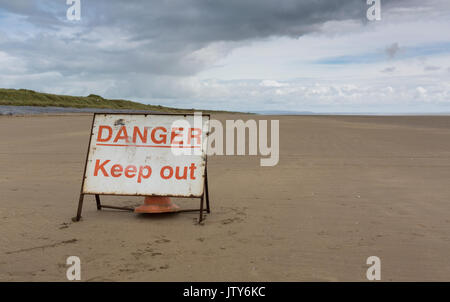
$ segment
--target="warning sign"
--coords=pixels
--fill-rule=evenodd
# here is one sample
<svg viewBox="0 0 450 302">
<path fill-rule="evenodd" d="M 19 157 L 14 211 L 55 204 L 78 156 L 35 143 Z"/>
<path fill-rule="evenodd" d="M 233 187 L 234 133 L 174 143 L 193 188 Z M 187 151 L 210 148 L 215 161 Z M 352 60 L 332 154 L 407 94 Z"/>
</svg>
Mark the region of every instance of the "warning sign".
<svg viewBox="0 0 450 302">
<path fill-rule="evenodd" d="M 209 116 L 200 115 L 108 114 L 95 114 L 92 129 L 86 166 L 82 189 L 82 194 L 99 194 L 153 196 L 195 197 L 201 197 L 204 191 L 207 137 L 209 129 Z"/>
</svg>

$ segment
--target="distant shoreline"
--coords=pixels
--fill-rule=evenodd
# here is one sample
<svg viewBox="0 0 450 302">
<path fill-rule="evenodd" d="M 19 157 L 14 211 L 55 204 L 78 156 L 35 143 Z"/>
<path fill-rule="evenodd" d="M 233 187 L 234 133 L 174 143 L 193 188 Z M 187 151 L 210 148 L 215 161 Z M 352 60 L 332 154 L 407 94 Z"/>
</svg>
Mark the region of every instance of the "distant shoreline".
<svg viewBox="0 0 450 302">
<path fill-rule="evenodd" d="M 82 113 L 146 113 L 150 114 L 155 113 L 172 113 L 163 111 L 149 110 L 123 109 L 97 108 L 80 108 L 68 107 L 46 106 L 24 106 L 0 105 L 0 116 L 14 116 L 48 114 L 59 114 Z M 328 113 L 302 112 L 280 112 L 276 111 L 252 112 L 247 113 L 245 112 L 236 112 L 197 110 L 206 113 L 213 112 L 219 114 L 238 114 L 282 116 L 449 116 L 450 113 L 336 113 L 332 112 Z"/>
</svg>

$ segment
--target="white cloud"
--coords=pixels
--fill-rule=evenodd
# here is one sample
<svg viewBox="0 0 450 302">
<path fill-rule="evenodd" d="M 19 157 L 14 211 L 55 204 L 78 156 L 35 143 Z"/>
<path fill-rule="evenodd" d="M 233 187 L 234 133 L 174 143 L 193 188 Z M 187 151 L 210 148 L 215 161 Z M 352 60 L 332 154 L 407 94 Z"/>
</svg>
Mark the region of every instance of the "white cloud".
<svg viewBox="0 0 450 302">
<path fill-rule="evenodd" d="M 259 85 L 263 87 L 283 87 L 290 86 L 286 83 L 281 83 L 277 81 L 271 80 L 262 80 Z"/>
</svg>

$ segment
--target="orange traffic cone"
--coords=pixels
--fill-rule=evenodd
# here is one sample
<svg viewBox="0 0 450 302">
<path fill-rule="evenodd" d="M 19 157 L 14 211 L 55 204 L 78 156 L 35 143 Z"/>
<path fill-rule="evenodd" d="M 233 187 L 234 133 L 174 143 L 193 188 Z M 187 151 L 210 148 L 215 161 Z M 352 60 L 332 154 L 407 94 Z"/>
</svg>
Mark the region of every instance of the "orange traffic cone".
<svg viewBox="0 0 450 302">
<path fill-rule="evenodd" d="M 138 206 L 140 207 L 135 208 L 134 212 L 137 213 L 156 213 L 177 212 L 179 209 L 179 207 L 171 202 L 171 199 L 168 197 L 150 196 L 146 196 L 144 201 L 144 205 Z"/>
</svg>

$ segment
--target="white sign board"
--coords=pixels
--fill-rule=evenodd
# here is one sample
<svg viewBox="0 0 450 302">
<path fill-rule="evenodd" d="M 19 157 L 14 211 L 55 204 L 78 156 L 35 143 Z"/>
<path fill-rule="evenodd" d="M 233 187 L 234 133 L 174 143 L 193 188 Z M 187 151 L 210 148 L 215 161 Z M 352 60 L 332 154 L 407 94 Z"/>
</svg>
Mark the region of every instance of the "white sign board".
<svg viewBox="0 0 450 302">
<path fill-rule="evenodd" d="M 209 129 L 209 116 L 196 115 L 108 114 L 95 114 L 94 118 L 82 192 L 86 194 L 99 194 L 155 196 L 201 197 L 204 189 L 206 156 L 207 136 Z"/>
</svg>

